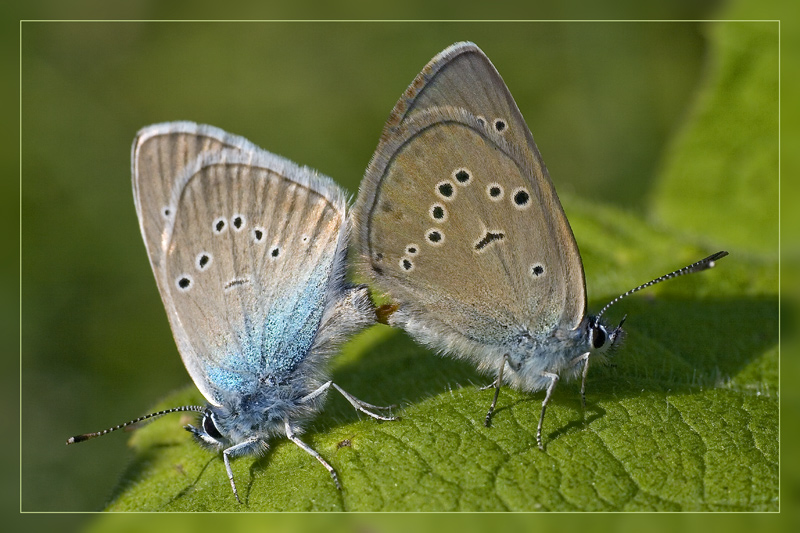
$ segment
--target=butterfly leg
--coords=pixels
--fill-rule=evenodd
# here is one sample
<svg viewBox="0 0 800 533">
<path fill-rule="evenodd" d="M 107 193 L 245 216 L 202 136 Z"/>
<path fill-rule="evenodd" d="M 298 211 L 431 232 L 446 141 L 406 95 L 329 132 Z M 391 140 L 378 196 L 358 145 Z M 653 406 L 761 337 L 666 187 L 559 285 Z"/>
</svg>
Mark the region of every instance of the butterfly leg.
<svg viewBox="0 0 800 533">
<path fill-rule="evenodd" d="M 328 381 L 317 389 L 299 400 L 299 403 L 304 404 L 302 403 L 307 403 L 315 399 L 324 393 L 331 385 L 333 381 Z"/>
<path fill-rule="evenodd" d="M 543 372 L 542 376 L 551 379 L 550 384 L 548 385 L 545 397 L 542 403 L 542 409 L 537 429 L 536 438 L 539 449 L 544 450 L 541 436 L 546 408 L 550 400 L 552 393 L 556 386 L 559 380 L 559 376 L 556 374 L 548 372 Z"/>
<path fill-rule="evenodd" d="M 252 438 L 244 442 L 228 448 L 223 451 L 223 460 L 232 489 L 238 503 L 242 503 L 239 497 L 236 487 L 230 462 L 230 457 L 240 454 L 243 449 L 252 447 L 261 439 Z"/>
<path fill-rule="evenodd" d="M 492 413 L 496 407 L 499 396 L 500 389 L 502 385 L 504 369 L 507 363 L 509 363 L 509 355 L 505 354 L 502 359 L 499 371 L 498 376 L 494 382 L 480 389 L 481 390 L 485 390 L 491 387 L 495 387 L 494 398 L 486 415 L 484 423 L 485 427 L 490 427 Z"/>
<path fill-rule="evenodd" d="M 332 386 L 342 394 L 354 408 L 378 420 L 391 421 L 396 420 L 396 417 L 387 417 L 371 412 L 370 409 L 383 410 L 388 410 L 395 406 L 376 406 L 362 401 L 348 393 L 332 381 L 328 381 L 321 386 L 316 390 L 301 399 L 299 403 L 306 403 L 316 398 L 322 394 Z"/>
<path fill-rule="evenodd" d="M 574 358 L 568 365 L 573 366 L 583 362 L 581 389 L 582 408 L 585 409 L 586 404 L 585 395 L 585 386 L 588 373 L 590 352 L 587 352 Z"/>
<path fill-rule="evenodd" d="M 335 383 L 330 382 L 332 386 L 342 394 L 354 408 L 376 419 L 386 421 L 392 421 L 397 420 L 397 417 L 379 415 L 370 411 L 370 409 L 385 410 L 390 409 L 395 406 L 376 406 L 365 402 L 353 396 L 348 393 Z"/>
<path fill-rule="evenodd" d="M 342 490 L 342 488 L 336 472 L 331 465 L 320 456 L 318 452 L 309 446 L 297 437 L 288 421 L 285 421 L 285 430 L 287 438 L 320 462 L 329 472 L 338 490 Z"/>
</svg>

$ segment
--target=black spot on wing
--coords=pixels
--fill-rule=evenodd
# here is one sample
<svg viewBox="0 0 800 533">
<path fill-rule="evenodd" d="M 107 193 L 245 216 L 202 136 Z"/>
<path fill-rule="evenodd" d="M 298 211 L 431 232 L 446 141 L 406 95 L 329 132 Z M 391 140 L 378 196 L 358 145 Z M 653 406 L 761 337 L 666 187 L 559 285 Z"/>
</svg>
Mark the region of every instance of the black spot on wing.
<svg viewBox="0 0 800 533">
<path fill-rule="evenodd" d="M 487 232 L 485 236 L 479 241 L 475 245 L 475 250 L 479 251 L 483 249 L 487 246 L 491 244 L 492 242 L 501 240 L 505 238 L 504 233 L 500 232 Z"/>
<path fill-rule="evenodd" d="M 227 290 L 231 289 L 235 287 L 241 286 L 250 282 L 250 278 L 236 278 L 231 280 L 225 284 L 224 289 Z"/>
</svg>

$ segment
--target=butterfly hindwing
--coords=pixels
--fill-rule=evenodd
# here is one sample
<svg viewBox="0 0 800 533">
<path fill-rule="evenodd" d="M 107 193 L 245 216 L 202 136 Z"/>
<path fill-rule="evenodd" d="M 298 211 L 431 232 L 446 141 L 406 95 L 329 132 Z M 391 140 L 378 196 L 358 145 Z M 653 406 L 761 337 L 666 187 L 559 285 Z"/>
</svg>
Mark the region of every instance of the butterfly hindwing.
<svg viewBox="0 0 800 533">
<path fill-rule="evenodd" d="M 297 366 L 311 349 L 325 309 L 329 284 L 346 233 L 345 200 L 337 185 L 264 150 L 255 152 L 225 150 L 200 157 L 177 184 L 170 203 L 176 210 L 175 223 L 168 226 L 162 275 L 167 290 L 167 309 L 184 362 L 198 387 L 212 403 L 220 403 L 220 394 L 246 394 L 267 383 L 275 384 Z"/>
</svg>

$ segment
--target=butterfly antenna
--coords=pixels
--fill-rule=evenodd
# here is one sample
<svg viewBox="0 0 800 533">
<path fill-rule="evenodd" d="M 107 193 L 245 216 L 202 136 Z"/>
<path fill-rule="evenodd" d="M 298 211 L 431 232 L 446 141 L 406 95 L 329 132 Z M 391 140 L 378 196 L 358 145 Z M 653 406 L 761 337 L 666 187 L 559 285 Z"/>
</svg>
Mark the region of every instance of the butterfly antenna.
<svg viewBox="0 0 800 533">
<path fill-rule="evenodd" d="M 702 271 L 714 267 L 716 261 L 728 255 L 728 251 L 721 251 L 697 262 L 659 277 L 628 291 L 617 297 L 606 305 L 596 316 L 597 321 L 601 317 L 604 312 L 615 303 L 628 296 L 643 289 L 667 280 L 688 274 Z"/>
<path fill-rule="evenodd" d="M 182 406 L 149 414 L 119 425 L 98 432 L 82 434 L 72 437 L 67 440 L 67 445 L 71 444 L 81 442 L 105 435 L 109 433 L 146 420 L 160 417 L 167 414 L 178 412 L 202 412 L 206 409 L 201 406 Z"/>
</svg>

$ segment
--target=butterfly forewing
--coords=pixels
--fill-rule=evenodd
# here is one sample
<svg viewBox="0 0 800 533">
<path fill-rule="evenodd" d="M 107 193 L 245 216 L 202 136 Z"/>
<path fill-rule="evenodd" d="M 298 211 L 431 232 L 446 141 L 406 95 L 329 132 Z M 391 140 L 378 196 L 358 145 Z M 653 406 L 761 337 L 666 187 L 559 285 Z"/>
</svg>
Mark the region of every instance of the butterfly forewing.
<svg viewBox="0 0 800 533">
<path fill-rule="evenodd" d="M 366 240 L 362 248 L 371 275 L 395 299 L 427 314 L 431 320 L 441 321 L 443 327 L 454 327 L 463 336 L 477 340 L 503 342 L 523 327 L 532 334 L 546 334 L 582 300 L 583 287 L 569 282 L 569 265 L 559 260 L 559 254 L 568 252 L 572 244 L 561 228 L 547 223 L 546 212 L 553 207 L 547 183 L 530 179 L 528 163 L 500 136 L 465 111 L 437 107 L 410 119 L 387 147 L 385 157 L 375 157 L 367 177 L 378 184 L 372 197 L 358 214 L 367 221 Z"/>
<path fill-rule="evenodd" d="M 171 122 L 152 125 L 139 131 L 133 144 L 132 153 L 134 200 L 143 236 L 153 270 L 156 274 L 159 289 L 163 290 L 164 282 L 158 275 L 164 251 L 167 224 L 174 220 L 175 206 L 170 204 L 174 191 L 175 183 L 181 176 L 185 168 L 193 163 L 198 155 L 215 153 L 227 148 L 247 152 L 254 152 L 259 149 L 244 138 L 230 134 L 212 126 L 200 125 L 190 122 Z"/>
<path fill-rule="evenodd" d="M 385 127 L 384 136 L 391 135 L 392 130 L 407 120 L 432 108 L 441 107 L 455 107 L 467 110 L 490 127 L 500 132 L 510 144 L 521 147 L 533 143 L 533 139 L 515 102 L 498 72 L 485 54 L 474 43 L 464 42 L 452 45 L 432 59 L 418 75 L 395 106 Z M 537 164 L 541 162 L 536 151 Z"/>
<path fill-rule="evenodd" d="M 502 78 L 484 53 L 472 43 L 458 43 L 441 52 L 426 66 L 396 104 L 365 177 L 356 207 L 358 247 L 369 274 L 400 302 L 414 306 L 422 302 L 421 312 L 445 319 L 448 306 L 484 322 L 489 318 L 497 322 L 497 335 L 503 335 L 508 324 L 524 324 L 539 333 L 557 324 L 567 328 L 577 327 L 585 314 L 586 302 L 583 269 L 575 240 L 533 138 Z M 419 244 L 421 252 L 415 257 L 397 257 L 408 244 Z M 428 232 L 438 227 L 443 238 L 432 244 Z M 461 182 L 457 171 L 462 167 L 473 176 Z M 449 198 L 443 195 L 451 185 L 455 193 Z M 475 332 L 472 322 L 464 328 Z M 436 188 L 446 181 L 443 192 Z"/>
<path fill-rule="evenodd" d="M 175 224 L 169 227 L 163 273 L 172 307 L 167 306 L 184 362 L 197 385 L 210 401 L 220 403 L 219 391 L 246 395 L 265 382 L 277 383 L 305 357 L 312 344 L 325 307 L 326 292 L 344 228 L 344 200 L 337 189 L 326 190 L 323 183 L 315 183 L 306 169 L 285 166 L 286 162 L 270 154 L 223 151 L 200 159 L 186 174 L 171 200 L 176 210 Z"/>
</svg>

